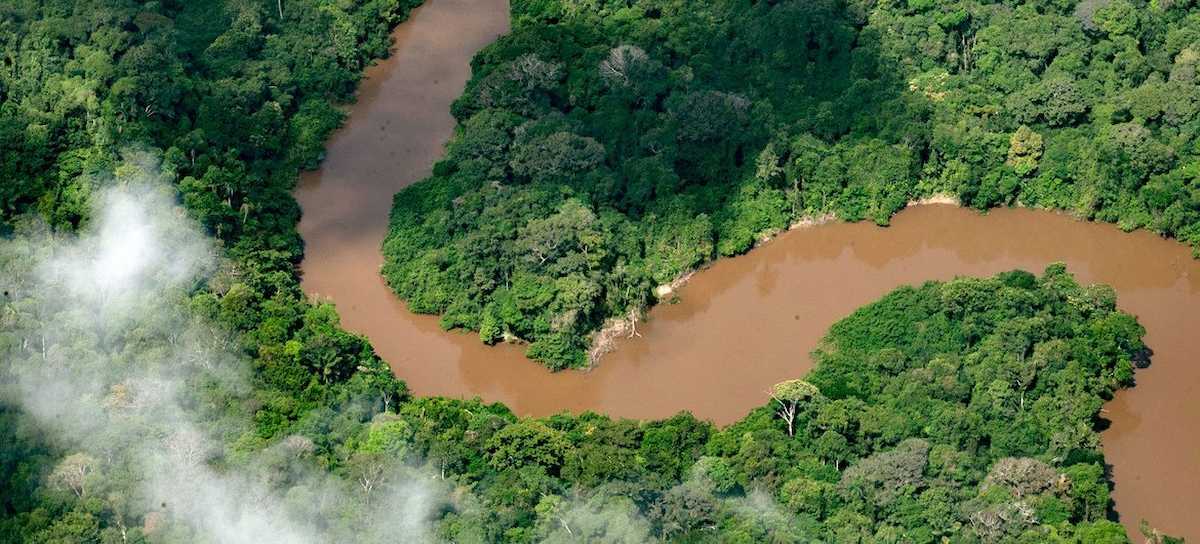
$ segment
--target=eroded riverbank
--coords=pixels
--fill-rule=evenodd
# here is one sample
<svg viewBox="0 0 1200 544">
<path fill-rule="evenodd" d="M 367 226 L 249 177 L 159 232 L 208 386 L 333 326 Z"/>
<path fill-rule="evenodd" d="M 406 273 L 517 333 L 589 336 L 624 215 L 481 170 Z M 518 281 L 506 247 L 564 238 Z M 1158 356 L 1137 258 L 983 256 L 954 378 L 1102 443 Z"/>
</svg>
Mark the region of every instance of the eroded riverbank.
<svg viewBox="0 0 1200 544">
<path fill-rule="evenodd" d="M 401 187 L 425 177 L 454 128 L 449 108 L 468 78 L 470 56 L 507 29 L 507 3 L 501 0 L 433 0 L 396 31 L 395 55 L 370 70 L 348 123 L 330 142 L 322 170 L 306 174 L 296 194 L 305 212 L 300 228 L 307 245 L 303 287 L 311 294 L 336 301 L 345 327 L 368 336 L 380 354 L 417 394 L 472 397 L 504 402 L 521 415 L 544 415 L 563 410 L 591 410 L 624 417 L 655 418 L 686 410 L 719 423 L 730 423 L 765 401 L 768 385 L 804 374 L 810 365 L 807 355 L 830 324 L 899 285 L 964 275 L 982 276 L 1017 267 L 1039 271 L 1049 262 L 1064 260 L 1082 282 L 1106 282 L 1117 289 L 1121 307 L 1139 316 L 1154 354 L 1152 368 L 1139 372 L 1137 388 L 1123 392 L 1106 407 L 1113 424 L 1103 437 L 1117 483 L 1115 499 L 1128 527 L 1144 516 L 1169 533 L 1200 537 L 1200 520 L 1191 514 L 1200 507 L 1200 439 L 1188 432 L 1200 418 L 1200 369 L 1194 364 L 1200 349 L 1188 336 L 1200 329 L 1200 267 L 1184 246 L 1148 233 L 1123 234 L 1113 226 L 1083 223 L 1064 216 L 1029 210 L 997 210 L 987 215 L 944 205 L 919 206 L 900 213 L 890 227 L 834 223 L 788 232 L 743 257 L 721 260 L 680 289 L 681 303 L 659 305 L 637 329 L 641 336 L 625 340 L 592 371 L 552 374 L 524 358 L 518 346 L 483 346 L 474 334 L 444 333 L 434 317 L 412 315 L 389 291 L 377 273 L 392 195 Z"/>
</svg>

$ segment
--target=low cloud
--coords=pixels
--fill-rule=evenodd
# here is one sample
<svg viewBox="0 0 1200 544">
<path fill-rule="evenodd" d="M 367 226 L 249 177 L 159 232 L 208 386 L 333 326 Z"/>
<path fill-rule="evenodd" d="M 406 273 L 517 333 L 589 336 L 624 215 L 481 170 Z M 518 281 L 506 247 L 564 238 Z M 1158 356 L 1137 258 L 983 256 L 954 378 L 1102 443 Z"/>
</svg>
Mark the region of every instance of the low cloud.
<svg viewBox="0 0 1200 544">
<path fill-rule="evenodd" d="M 11 239 L 0 241 L 0 285 L 4 290 L 5 330 L 0 330 L 0 351 L 7 359 L 0 367 L 0 400 L 27 412 L 68 456 L 46 482 L 81 495 L 104 493 L 110 510 L 143 520 L 146 531 L 185 530 L 197 541 L 257 544 L 328 542 L 339 528 L 331 520 L 355 519 L 362 529 L 355 540 L 392 539 L 419 541 L 430 539 L 428 522 L 446 491 L 420 468 L 387 466 L 390 484 L 366 505 L 351 482 L 330 475 L 311 462 L 312 437 L 293 436 L 262 451 L 229 452 L 226 445 L 249 428 L 248 410 L 238 406 L 250 397 L 248 360 L 233 350 L 234 338 L 189 312 L 189 295 L 216 267 L 220 259 L 212 242 L 177 204 L 171 187 L 163 183 L 151 155 L 131 154 L 110 185 L 94 196 L 93 219 L 74 236 L 59 235 L 31 220 L 21 224 Z M 208 406 L 200 389 L 216 390 L 235 407 Z M 118 482 L 136 478 L 132 497 Z M 106 486 L 88 486 L 105 474 L 113 475 Z"/>
</svg>

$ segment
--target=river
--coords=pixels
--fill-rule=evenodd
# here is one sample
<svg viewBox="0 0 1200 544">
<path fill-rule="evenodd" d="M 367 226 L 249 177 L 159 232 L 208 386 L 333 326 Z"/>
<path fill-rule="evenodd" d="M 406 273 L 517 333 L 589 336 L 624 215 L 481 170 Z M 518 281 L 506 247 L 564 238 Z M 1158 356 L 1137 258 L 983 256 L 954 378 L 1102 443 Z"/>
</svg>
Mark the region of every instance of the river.
<svg viewBox="0 0 1200 544">
<path fill-rule="evenodd" d="M 1132 535 L 1142 517 L 1168 533 L 1200 539 L 1200 438 L 1195 431 L 1200 419 L 1200 344 L 1189 336 L 1200 332 L 1200 266 L 1185 246 L 1145 232 L 1124 233 L 1112 226 L 1082 222 L 1060 214 L 1020 209 L 999 209 L 984 215 L 947 205 L 916 206 L 898 214 L 890 227 L 835 223 L 788 232 L 745 256 L 722 260 L 698 274 L 679 293 L 680 303 L 656 306 L 635 337 L 625 340 L 593 370 L 552 373 L 525 359 L 518 346 L 485 347 L 474 334 L 441 331 L 436 317 L 412 315 L 390 292 L 378 273 L 392 194 L 427 175 L 454 128 L 449 108 L 470 75 L 470 56 L 508 29 L 506 0 L 431 0 L 395 31 L 394 55 L 369 69 L 347 123 L 330 139 L 322 169 L 303 175 L 296 194 L 304 212 L 299 229 L 306 242 L 303 288 L 311 295 L 335 301 L 347 329 L 364 334 L 414 393 L 502 401 L 519 414 L 541 416 L 564 410 L 589 410 L 620 417 L 661 419 L 685 409 L 719 424 L 731 423 L 767 400 L 766 389 L 775 382 L 801 376 L 811 367 L 808 354 L 832 323 L 898 286 L 963 275 L 984 276 L 1018 267 L 1039 273 L 1048 263 L 1063 260 L 1082 282 L 1107 282 L 1117 290 L 1120 307 L 1138 316 L 1147 331 L 1146 342 L 1154 351 L 1151 367 L 1138 372 L 1136 388 L 1122 392 L 1104 408 L 1112 426 L 1103 434 L 1105 452 L 1113 468 L 1116 505 Z"/>
</svg>

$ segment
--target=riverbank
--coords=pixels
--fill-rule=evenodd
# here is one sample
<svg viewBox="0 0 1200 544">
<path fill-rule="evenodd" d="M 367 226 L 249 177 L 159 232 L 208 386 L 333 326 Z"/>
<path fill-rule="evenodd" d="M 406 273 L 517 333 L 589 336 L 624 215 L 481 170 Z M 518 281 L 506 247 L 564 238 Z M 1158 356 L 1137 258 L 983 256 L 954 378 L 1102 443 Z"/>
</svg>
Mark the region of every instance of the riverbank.
<svg viewBox="0 0 1200 544">
<path fill-rule="evenodd" d="M 328 145 L 328 158 L 320 171 L 307 174 L 296 194 L 305 212 L 300 229 L 307 245 L 303 284 L 307 293 L 336 302 L 345 328 L 365 335 L 415 394 L 502 401 L 520 415 L 544 416 L 565 410 L 643 419 L 664 418 L 683 410 L 726 425 L 768 400 L 764 390 L 772 383 L 804 375 L 811 365 L 807 355 L 832 323 L 897 286 L 962 275 L 985 276 L 1014 268 L 1040 270 L 1050 262 L 1065 261 L 1082 282 L 1106 282 L 1116 287 L 1121 307 L 1139 316 L 1149 332 L 1146 339 L 1155 353 L 1151 368 L 1138 373 L 1139 386 L 1119 394 L 1106 408 L 1113 425 L 1102 435 L 1117 484 L 1115 498 L 1127 527 L 1146 517 L 1171 534 L 1199 535 L 1200 523 L 1191 514 L 1200 504 L 1200 475 L 1192 474 L 1200 443 L 1176 431 L 1195 425 L 1191 414 L 1200 413 L 1200 369 L 1191 362 L 1200 357 L 1187 332 L 1200 328 L 1200 269 L 1185 246 L 1147 232 L 1125 233 L 1110 225 L 1082 222 L 1061 214 L 1023 209 L 995 209 L 985 215 L 939 202 L 921 202 L 895 216 L 890 227 L 815 219 L 738 258 L 720 259 L 670 292 L 680 294 L 678 303 L 657 305 L 631 338 L 627 328 L 611 338 L 616 349 L 591 371 L 552 373 L 525 358 L 521 346 L 481 344 L 477 335 L 442 331 L 436 317 L 415 315 L 393 296 L 377 273 L 392 193 L 426 175 L 454 128 L 448 108 L 468 76 L 470 55 L 504 31 L 505 3 L 450 0 L 422 7 L 396 34 L 396 54 L 370 70 L 350 119 Z"/>
<path fill-rule="evenodd" d="M 614 331 L 623 330 L 630 325 L 631 318 L 612 320 L 596 334 L 592 349 L 589 353 L 589 364 L 595 364 L 600 357 L 615 350 L 615 346 L 609 345 Z M 771 232 L 760 237 L 755 244 L 751 251 L 768 243 L 786 232 L 816 227 L 839 221 L 838 216 L 832 212 L 819 215 L 804 217 L 789 224 L 785 231 Z M 656 298 L 661 300 L 673 295 L 689 281 L 696 273 L 713 264 L 716 260 L 705 263 L 699 270 L 694 269 L 687 271 L 668 283 L 655 287 L 653 292 Z M 938 193 L 922 198 L 908 201 L 906 208 L 925 205 L 946 205 L 961 206 L 961 202 L 956 196 L 946 193 Z M 602 342 L 605 347 L 597 350 L 596 344 Z M 597 353 L 597 357 L 592 357 L 591 353 Z"/>
</svg>

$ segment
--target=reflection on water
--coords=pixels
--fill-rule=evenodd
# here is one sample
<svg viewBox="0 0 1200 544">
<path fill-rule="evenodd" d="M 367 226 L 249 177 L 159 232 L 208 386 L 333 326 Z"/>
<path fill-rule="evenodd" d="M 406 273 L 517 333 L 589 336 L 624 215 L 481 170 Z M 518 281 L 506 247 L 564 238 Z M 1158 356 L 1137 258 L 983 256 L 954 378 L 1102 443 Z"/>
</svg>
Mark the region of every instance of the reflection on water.
<svg viewBox="0 0 1200 544">
<path fill-rule="evenodd" d="M 507 4 L 502 0 L 432 0 L 396 31 L 395 56 L 371 69 L 347 125 L 332 138 L 322 171 L 306 174 L 296 194 L 305 212 L 300 227 L 308 249 L 303 267 L 306 292 L 336 301 L 346 328 L 367 335 L 379 353 L 417 394 L 501 400 L 523 416 L 589 410 L 625 417 L 660 418 L 685 409 L 721 424 L 731 422 L 767 400 L 765 389 L 775 382 L 803 375 L 810 366 L 807 354 L 833 322 L 900 285 L 964 275 L 983 276 L 1018 267 L 1037 272 L 1053 261 L 1064 260 L 1082 282 L 1107 282 L 1117 289 L 1121 307 L 1137 315 L 1148 331 L 1146 340 L 1155 353 L 1152 368 L 1138 373 L 1138 388 L 1123 392 L 1106 407 L 1113 426 L 1102 437 L 1117 483 L 1115 499 L 1128 527 L 1144 516 L 1169 533 L 1200 537 L 1200 474 L 1200 440 L 1191 431 L 1200 417 L 1200 371 L 1193 363 L 1199 350 L 1188 336 L 1200 330 L 1200 268 L 1184 246 L 1144 233 L 1125 234 L 1111 226 L 1082 223 L 1061 215 L 1027 210 L 996 210 L 985 216 L 949 206 L 924 206 L 903 211 L 887 229 L 867 224 L 834 224 L 790 232 L 743 257 L 723 260 L 698 275 L 680 293 L 681 303 L 657 306 L 639 332 L 591 371 L 552 374 L 525 359 L 517 346 L 484 347 L 474 334 L 441 332 L 434 317 L 412 315 L 389 292 L 378 274 L 381 244 L 393 192 L 427 175 L 454 125 L 448 109 L 468 78 L 470 56 L 507 29 Z"/>
</svg>

